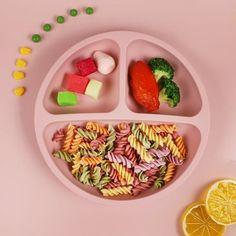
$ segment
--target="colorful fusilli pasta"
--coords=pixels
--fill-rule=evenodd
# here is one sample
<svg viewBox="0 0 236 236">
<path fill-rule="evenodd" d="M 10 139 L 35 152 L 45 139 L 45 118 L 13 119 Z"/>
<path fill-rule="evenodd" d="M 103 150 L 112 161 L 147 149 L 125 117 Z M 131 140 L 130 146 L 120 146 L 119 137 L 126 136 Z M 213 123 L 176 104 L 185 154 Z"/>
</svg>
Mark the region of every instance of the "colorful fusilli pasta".
<svg viewBox="0 0 236 236">
<path fill-rule="evenodd" d="M 105 197 L 110 197 L 127 194 L 135 196 L 152 187 L 159 189 L 172 180 L 177 169 L 177 166 L 181 166 L 184 162 L 187 156 L 187 150 L 183 137 L 179 135 L 175 124 L 161 124 L 157 125 L 141 123 L 134 123 L 122 122 L 115 125 L 105 125 L 94 122 L 88 122 L 84 125 L 80 125 L 70 124 L 65 128 L 57 130 L 52 138 L 52 142 L 55 144 L 53 156 L 67 162 L 70 167 L 72 175 L 81 183 L 87 185 L 97 188 Z"/>
</svg>

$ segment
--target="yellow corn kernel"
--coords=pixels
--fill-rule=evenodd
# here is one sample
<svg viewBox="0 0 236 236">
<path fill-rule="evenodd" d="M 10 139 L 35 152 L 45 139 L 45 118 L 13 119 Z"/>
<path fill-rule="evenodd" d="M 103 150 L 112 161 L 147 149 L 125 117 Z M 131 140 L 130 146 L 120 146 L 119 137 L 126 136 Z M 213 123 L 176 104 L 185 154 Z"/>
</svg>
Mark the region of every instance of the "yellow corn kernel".
<svg viewBox="0 0 236 236">
<path fill-rule="evenodd" d="M 14 71 L 13 74 L 13 78 L 16 80 L 21 80 L 25 78 L 25 73 L 21 71 Z"/>
<path fill-rule="evenodd" d="M 32 53 L 32 49 L 27 47 L 21 47 L 19 50 L 21 55 L 28 55 Z"/>
<path fill-rule="evenodd" d="M 23 59 L 17 59 L 15 64 L 17 68 L 18 67 L 19 68 L 23 68 L 27 66 L 27 61 Z"/>
<path fill-rule="evenodd" d="M 23 87 L 18 87 L 13 90 L 15 91 L 13 91 L 16 96 L 20 96 L 24 95 L 25 91 L 25 88 Z"/>
</svg>

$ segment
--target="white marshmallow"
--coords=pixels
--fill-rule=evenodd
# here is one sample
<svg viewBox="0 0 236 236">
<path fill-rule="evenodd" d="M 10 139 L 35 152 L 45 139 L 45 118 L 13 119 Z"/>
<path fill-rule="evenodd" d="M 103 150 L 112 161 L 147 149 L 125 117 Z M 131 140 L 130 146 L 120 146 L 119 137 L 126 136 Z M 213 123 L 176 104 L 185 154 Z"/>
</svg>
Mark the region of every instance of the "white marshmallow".
<svg viewBox="0 0 236 236">
<path fill-rule="evenodd" d="M 98 70 L 101 74 L 106 75 L 110 73 L 115 69 L 116 65 L 115 61 L 113 57 L 101 51 L 95 51 L 93 55 L 93 57 L 96 63 L 97 67 Z"/>
</svg>

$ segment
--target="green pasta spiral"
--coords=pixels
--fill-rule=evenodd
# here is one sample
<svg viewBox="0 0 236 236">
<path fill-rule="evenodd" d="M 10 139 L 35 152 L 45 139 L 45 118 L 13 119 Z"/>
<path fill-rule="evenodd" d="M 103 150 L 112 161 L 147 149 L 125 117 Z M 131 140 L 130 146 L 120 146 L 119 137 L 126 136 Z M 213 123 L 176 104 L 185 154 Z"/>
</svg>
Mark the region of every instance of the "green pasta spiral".
<svg viewBox="0 0 236 236">
<path fill-rule="evenodd" d="M 90 139 L 88 140 L 93 140 L 97 138 L 97 133 L 93 131 L 89 131 L 81 128 L 78 128 L 77 131 L 78 135 L 83 138 Z"/>
<path fill-rule="evenodd" d="M 98 185 L 101 179 L 101 167 L 97 166 L 96 166 L 91 174 L 91 177 L 92 183 L 94 186 Z"/>
<path fill-rule="evenodd" d="M 81 148 L 78 153 L 82 156 L 87 156 L 94 157 L 98 156 L 98 153 L 97 152 L 93 150 L 89 150 L 82 148 Z"/>
<path fill-rule="evenodd" d="M 101 189 L 108 184 L 111 180 L 112 179 L 108 176 L 103 176 L 100 181 L 96 186 L 98 189 Z"/>
<path fill-rule="evenodd" d="M 82 173 L 79 178 L 79 181 L 84 184 L 88 185 L 92 185 L 91 180 L 89 167 L 88 166 L 84 166 L 82 172 Z"/>
<path fill-rule="evenodd" d="M 73 159 L 71 155 L 66 152 L 60 150 L 58 151 L 57 151 L 53 153 L 53 156 L 63 160 L 67 162 L 72 162 Z"/>
<path fill-rule="evenodd" d="M 142 171 L 137 174 L 138 176 L 138 180 L 143 183 L 148 181 L 148 176 L 145 175 L 143 171 Z"/>
<path fill-rule="evenodd" d="M 167 170 L 167 166 L 165 165 L 164 165 L 160 167 L 159 176 L 154 183 L 154 186 L 159 189 L 160 188 L 164 186 L 165 184 L 164 178 Z"/>
<path fill-rule="evenodd" d="M 108 126 L 109 136 L 107 137 L 106 148 L 106 152 L 113 150 L 114 146 L 114 142 L 116 139 L 116 132 L 114 128 L 110 125 Z"/>
<path fill-rule="evenodd" d="M 143 134 L 139 128 L 139 126 L 134 123 L 133 124 L 131 130 L 134 135 L 142 144 L 146 149 L 149 149 L 151 147 L 151 143 L 148 138 L 145 134 Z"/>
</svg>

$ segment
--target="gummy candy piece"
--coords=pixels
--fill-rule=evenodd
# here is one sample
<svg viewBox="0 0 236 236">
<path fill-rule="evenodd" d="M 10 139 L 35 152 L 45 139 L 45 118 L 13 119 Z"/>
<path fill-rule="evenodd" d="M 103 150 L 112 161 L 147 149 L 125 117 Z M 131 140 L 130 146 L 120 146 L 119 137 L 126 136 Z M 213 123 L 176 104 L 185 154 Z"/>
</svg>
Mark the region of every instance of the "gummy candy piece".
<svg viewBox="0 0 236 236">
<path fill-rule="evenodd" d="M 85 59 L 76 63 L 76 66 L 79 72 L 79 75 L 84 76 L 86 76 L 97 71 L 97 68 L 95 63 L 93 59 L 92 58 L 88 58 L 86 59 Z"/>
<path fill-rule="evenodd" d="M 21 47 L 19 50 L 21 55 L 28 55 L 32 53 L 32 49 L 27 47 Z"/>
<path fill-rule="evenodd" d="M 103 85 L 102 82 L 95 80 L 92 79 L 88 84 L 86 90 L 85 89 L 85 94 L 95 99 L 98 99 L 99 95 Z"/>
<path fill-rule="evenodd" d="M 17 59 L 15 65 L 17 66 L 15 67 L 23 68 L 27 66 L 27 61 L 23 59 Z"/>
<path fill-rule="evenodd" d="M 13 91 L 16 96 L 20 96 L 24 95 L 25 91 L 25 88 L 23 87 L 18 87 L 13 90 L 15 91 Z"/>
<path fill-rule="evenodd" d="M 72 106 L 77 104 L 78 103 L 76 94 L 72 92 L 62 91 L 60 92 L 58 92 L 57 97 L 57 102 L 59 106 Z"/>
<path fill-rule="evenodd" d="M 65 79 L 65 86 L 66 90 L 82 94 L 84 94 L 87 86 L 89 82 L 89 79 L 87 77 L 83 77 L 78 75 L 72 74 L 68 74 Z"/>
<path fill-rule="evenodd" d="M 21 80 L 25 78 L 25 73 L 21 71 L 14 71 L 13 74 L 13 78 L 16 80 Z"/>
</svg>

